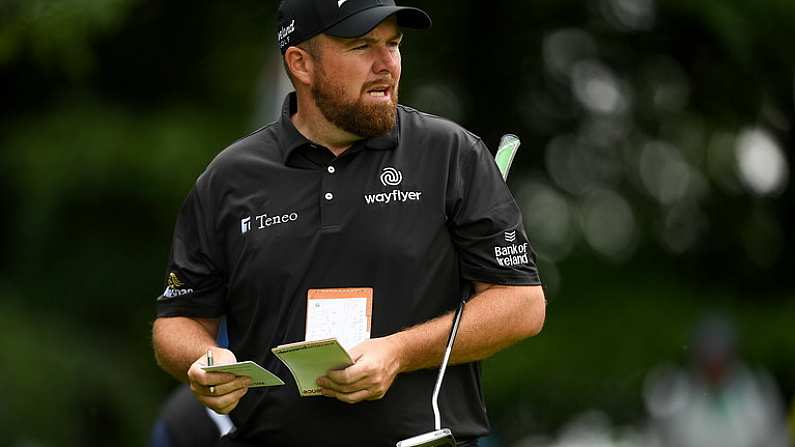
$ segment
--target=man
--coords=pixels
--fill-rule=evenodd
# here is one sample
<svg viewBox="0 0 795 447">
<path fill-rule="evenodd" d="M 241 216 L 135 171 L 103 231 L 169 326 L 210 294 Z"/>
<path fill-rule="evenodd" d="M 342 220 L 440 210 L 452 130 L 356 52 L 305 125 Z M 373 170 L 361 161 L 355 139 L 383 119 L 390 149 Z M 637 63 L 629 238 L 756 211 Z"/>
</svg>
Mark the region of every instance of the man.
<svg viewBox="0 0 795 447">
<path fill-rule="evenodd" d="M 433 424 L 430 398 L 452 320 L 451 312 L 462 299 L 468 300 L 439 401 L 443 426 L 451 428 L 462 445 L 477 445 L 477 438 L 489 432 L 480 386 L 479 360 L 540 331 L 545 315 L 545 300 L 518 209 L 482 140 L 449 121 L 397 105 L 401 67 L 401 28 L 430 28 L 430 18 L 421 10 L 396 6 L 389 0 L 287 0 L 280 3 L 278 40 L 294 90 L 286 99 L 281 119 L 232 144 L 209 165 L 189 194 L 177 220 L 166 291 L 159 299 L 152 337 L 158 364 L 178 379 L 189 382 L 196 397 L 208 407 L 231 416 L 237 430 L 221 442 L 231 446 L 393 446 L 399 440 L 429 431 Z M 370 291 L 369 339 L 348 348 L 355 364 L 317 379 L 325 397 L 299 397 L 290 373 L 269 351 L 275 345 L 304 340 L 309 330 L 308 300 L 314 295 L 352 290 Z M 251 359 L 282 377 L 286 386 L 248 390 L 249 379 L 203 372 L 206 350 L 212 350 L 216 364 Z M 230 349 L 218 349 L 213 342 L 219 317 L 226 315 Z"/>
</svg>

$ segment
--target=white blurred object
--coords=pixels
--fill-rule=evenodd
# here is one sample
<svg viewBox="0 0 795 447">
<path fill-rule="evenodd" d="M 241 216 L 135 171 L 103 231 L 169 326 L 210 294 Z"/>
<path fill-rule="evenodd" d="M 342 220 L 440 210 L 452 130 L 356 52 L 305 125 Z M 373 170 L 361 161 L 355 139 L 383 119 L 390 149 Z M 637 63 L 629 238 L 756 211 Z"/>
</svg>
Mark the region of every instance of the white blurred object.
<svg viewBox="0 0 795 447">
<path fill-rule="evenodd" d="M 256 110 L 253 119 L 255 128 L 279 119 L 283 103 L 286 95 L 294 89 L 287 75 L 283 66 L 283 58 L 281 54 L 275 46 L 269 44 L 257 85 L 257 92 L 256 96 L 257 100 Z"/>
<path fill-rule="evenodd" d="M 539 182 L 531 182 L 526 184 L 517 192 L 521 202 L 526 228 L 534 243 L 534 247 L 539 254 L 553 261 L 560 261 L 566 258 L 572 251 L 576 238 L 575 218 L 567 198 L 555 188 Z"/>
<path fill-rule="evenodd" d="M 666 446 L 675 447 L 785 447 L 789 445 L 788 435 L 784 421 L 780 394 L 771 376 L 764 371 L 754 371 L 742 364 L 736 353 L 736 341 L 732 326 L 722 318 L 713 317 L 705 320 L 698 327 L 691 347 L 692 361 L 687 369 L 666 365 L 653 370 L 647 377 L 644 386 L 644 401 L 653 425 Z"/>
<path fill-rule="evenodd" d="M 212 421 L 217 427 L 221 437 L 222 437 L 235 430 L 234 424 L 229 416 L 224 414 L 220 414 L 206 407 L 206 412 Z"/>
<path fill-rule="evenodd" d="M 576 28 L 567 28 L 557 30 L 545 36 L 543 42 L 543 55 L 545 67 L 549 73 L 558 77 L 565 77 L 569 75 L 572 66 L 576 63 L 582 60 L 596 58 L 598 54 L 597 46 L 592 36 L 584 30 Z"/>
<path fill-rule="evenodd" d="M 647 31 L 652 29 L 655 23 L 656 11 L 654 0 L 604 0 L 601 4 L 601 11 L 604 18 L 612 25 L 618 29 L 626 31 Z"/>
<path fill-rule="evenodd" d="M 628 87 L 619 81 L 611 70 L 601 62 L 593 60 L 583 60 L 575 64 L 571 71 L 572 87 L 575 96 L 584 107 L 594 113 L 612 114 L 624 112 L 628 107 L 629 101 L 627 92 Z"/>
<path fill-rule="evenodd" d="M 639 168 L 641 179 L 648 192 L 661 203 L 669 205 L 682 199 L 687 195 L 694 172 L 682 156 L 680 150 L 673 145 L 660 141 L 653 141 L 646 144 L 641 151 Z"/>
<path fill-rule="evenodd" d="M 586 196 L 581 211 L 581 224 L 583 235 L 590 246 L 598 253 L 614 261 L 625 261 L 633 254 L 637 243 L 638 229 L 634 212 L 628 202 L 616 192 L 605 189 L 596 189 Z"/>
<path fill-rule="evenodd" d="M 789 173 L 788 163 L 780 146 L 768 132 L 759 128 L 749 128 L 742 132 L 737 141 L 736 151 L 738 167 L 742 179 L 746 186 L 754 193 L 760 196 L 774 195 L 783 191 L 787 185 Z"/>
</svg>

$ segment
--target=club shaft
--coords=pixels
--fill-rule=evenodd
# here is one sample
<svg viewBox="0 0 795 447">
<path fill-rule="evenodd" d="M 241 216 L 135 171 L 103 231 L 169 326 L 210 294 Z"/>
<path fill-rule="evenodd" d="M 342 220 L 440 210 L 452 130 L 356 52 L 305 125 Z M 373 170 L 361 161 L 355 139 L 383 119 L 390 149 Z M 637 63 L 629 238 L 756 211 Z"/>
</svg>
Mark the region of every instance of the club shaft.
<svg viewBox="0 0 795 447">
<path fill-rule="evenodd" d="M 451 353 L 452 349 L 457 334 L 459 323 L 463 312 L 464 304 L 463 299 L 459 304 L 455 314 L 453 324 L 443 359 L 434 389 L 432 399 L 432 406 L 434 414 L 434 424 L 435 430 L 441 430 L 440 414 L 438 406 L 438 396 Z"/>
</svg>

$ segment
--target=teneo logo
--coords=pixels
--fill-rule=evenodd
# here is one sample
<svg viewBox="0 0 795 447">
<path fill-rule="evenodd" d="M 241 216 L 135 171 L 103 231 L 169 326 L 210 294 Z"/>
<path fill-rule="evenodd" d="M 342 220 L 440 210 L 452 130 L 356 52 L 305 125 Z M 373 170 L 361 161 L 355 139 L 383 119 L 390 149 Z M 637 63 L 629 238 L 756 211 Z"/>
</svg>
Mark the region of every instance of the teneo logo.
<svg viewBox="0 0 795 447">
<path fill-rule="evenodd" d="M 297 221 L 300 215 L 296 212 L 291 212 L 280 215 L 270 216 L 267 214 L 255 215 L 252 222 L 252 217 L 246 217 L 241 220 L 241 234 L 245 234 L 253 230 L 263 230 L 275 225 L 279 225 Z M 253 223 L 257 226 L 252 226 Z"/>
<path fill-rule="evenodd" d="M 381 183 L 385 186 L 395 186 L 399 185 L 402 181 L 402 173 L 398 170 L 392 167 L 385 167 L 382 171 L 380 177 Z"/>
<path fill-rule="evenodd" d="M 191 294 L 194 290 L 191 288 L 183 288 L 184 284 L 174 272 L 170 272 L 167 282 L 167 286 L 161 297 L 157 299 L 160 300 Z"/>
<path fill-rule="evenodd" d="M 509 232 L 504 232 L 504 235 L 506 242 L 511 242 L 511 243 L 516 241 L 516 230 Z"/>
<path fill-rule="evenodd" d="M 365 203 L 369 205 L 380 203 L 385 204 L 397 202 L 405 203 L 411 201 L 419 201 L 423 192 L 415 191 L 403 191 L 400 189 L 394 189 L 388 192 L 372 193 L 364 195 Z M 401 184 L 403 179 L 402 172 L 392 167 L 384 167 L 380 173 L 379 178 L 383 186 L 397 186 Z"/>
<path fill-rule="evenodd" d="M 528 248 L 529 244 L 527 243 L 523 243 L 521 244 L 513 244 L 504 247 L 496 246 L 494 248 L 495 259 L 500 266 L 507 267 L 522 264 L 529 264 Z"/>
</svg>

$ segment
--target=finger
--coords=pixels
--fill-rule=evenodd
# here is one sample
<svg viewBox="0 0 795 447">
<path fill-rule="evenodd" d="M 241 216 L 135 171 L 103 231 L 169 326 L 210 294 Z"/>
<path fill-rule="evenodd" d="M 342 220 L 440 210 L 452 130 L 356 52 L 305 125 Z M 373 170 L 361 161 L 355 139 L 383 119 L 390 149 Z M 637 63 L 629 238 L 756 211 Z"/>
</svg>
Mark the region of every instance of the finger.
<svg viewBox="0 0 795 447">
<path fill-rule="evenodd" d="M 331 380 L 326 376 L 323 377 L 318 378 L 316 382 L 321 388 L 325 388 L 340 393 L 350 393 L 369 388 L 372 384 L 369 380 L 362 380 L 348 384 L 343 384 L 337 383 Z"/>
<path fill-rule="evenodd" d="M 233 374 L 227 373 L 205 373 L 205 374 L 197 376 L 195 381 L 202 385 L 206 386 L 215 385 L 217 386 L 223 384 L 233 382 L 236 378 L 240 377 Z"/>
<path fill-rule="evenodd" d="M 195 382 L 201 385 L 212 385 L 232 381 L 236 377 L 234 374 L 218 372 L 207 372 L 202 369 L 200 365 L 194 364 L 188 371 L 188 377 L 191 382 Z"/>
<path fill-rule="evenodd" d="M 243 388 L 247 388 L 251 383 L 251 379 L 246 376 L 232 376 L 236 378 L 233 381 L 215 385 L 203 385 L 192 382 L 191 387 L 192 392 L 197 395 L 216 397 L 224 395 Z"/>
<path fill-rule="evenodd" d="M 346 403 L 353 404 L 360 402 L 369 398 L 371 393 L 367 390 L 361 390 L 350 393 L 342 393 L 327 389 L 322 389 L 323 395 L 329 397 L 336 398 L 336 399 Z"/>
<path fill-rule="evenodd" d="M 241 398 L 247 393 L 247 389 L 241 389 L 229 394 L 225 395 L 226 400 L 222 400 L 220 404 L 219 413 L 227 414 L 233 410 L 238 405 Z"/>
<path fill-rule="evenodd" d="M 217 413 L 222 414 L 228 414 L 237 407 L 237 406 L 239 402 L 238 400 L 231 405 L 227 407 L 222 408 L 216 411 Z"/>
<path fill-rule="evenodd" d="M 384 391 L 380 391 L 382 392 L 371 393 L 369 397 L 366 398 L 366 400 L 371 401 L 378 400 L 382 399 L 385 395 L 386 394 Z"/>
<path fill-rule="evenodd" d="M 326 377 L 332 382 L 339 385 L 346 385 L 353 384 L 366 378 L 369 371 L 367 370 L 365 365 L 355 364 L 344 369 L 327 371 Z"/>
<path fill-rule="evenodd" d="M 233 381 L 216 385 L 211 385 L 206 388 L 214 387 L 214 393 L 209 393 L 212 395 L 218 396 L 230 393 L 238 390 L 243 388 L 247 388 L 251 383 L 251 379 L 246 376 L 238 376 Z"/>
<path fill-rule="evenodd" d="M 204 405 L 219 413 L 230 412 L 238 403 L 241 398 L 246 394 L 248 390 L 246 387 L 224 395 L 215 397 L 209 396 L 200 396 L 199 399 Z"/>
</svg>

